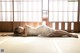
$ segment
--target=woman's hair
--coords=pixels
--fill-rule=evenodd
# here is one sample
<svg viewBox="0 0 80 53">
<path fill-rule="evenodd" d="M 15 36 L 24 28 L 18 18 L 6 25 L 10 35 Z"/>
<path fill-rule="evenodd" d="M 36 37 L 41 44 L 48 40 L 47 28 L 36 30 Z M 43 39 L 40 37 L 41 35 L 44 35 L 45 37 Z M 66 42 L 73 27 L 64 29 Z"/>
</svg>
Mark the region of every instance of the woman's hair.
<svg viewBox="0 0 80 53">
<path fill-rule="evenodd" d="M 25 31 L 24 27 L 19 26 L 15 28 L 14 33 L 15 34 L 24 34 L 25 32 Z"/>
</svg>

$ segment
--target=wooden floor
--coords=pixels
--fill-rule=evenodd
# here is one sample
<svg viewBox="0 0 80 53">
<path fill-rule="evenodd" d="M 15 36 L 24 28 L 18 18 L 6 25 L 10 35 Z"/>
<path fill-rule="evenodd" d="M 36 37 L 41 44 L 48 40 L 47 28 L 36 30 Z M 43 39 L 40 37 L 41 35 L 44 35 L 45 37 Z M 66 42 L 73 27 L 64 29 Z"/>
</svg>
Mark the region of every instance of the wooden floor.
<svg viewBox="0 0 80 53">
<path fill-rule="evenodd" d="M 52 38 L 46 37 L 17 37 L 7 36 L 3 36 L 5 37 L 0 37 L 0 49 L 4 49 L 4 52 L 1 53 L 80 53 L 80 38 L 76 38 L 66 37 L 62 38 L 58 37 L 50 37 Z M 78 35 L 80 35 L 79 33 Z"/>
</svg>

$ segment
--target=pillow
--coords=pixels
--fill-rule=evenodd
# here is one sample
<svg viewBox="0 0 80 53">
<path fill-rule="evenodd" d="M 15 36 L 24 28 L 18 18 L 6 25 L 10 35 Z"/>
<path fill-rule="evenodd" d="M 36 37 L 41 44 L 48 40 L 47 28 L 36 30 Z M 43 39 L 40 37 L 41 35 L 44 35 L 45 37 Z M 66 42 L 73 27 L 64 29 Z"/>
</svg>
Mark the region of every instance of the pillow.
<svg viewBox="0 0 80 53">
<path fill-rule="evenodd" d="M 49 36 L 53 31 L 54 30 L 49 27 L 45 25 L 40 25 L 42 26 L 37 27 L 38 36 Z"/>
<path fill-rule="evenodd" d="M 25 34 L 27 34 L 29 36 L 37 36 L 38 34 L 36 28 L 32 27 L 27 25 L 25 28 Z"/>
</svg>

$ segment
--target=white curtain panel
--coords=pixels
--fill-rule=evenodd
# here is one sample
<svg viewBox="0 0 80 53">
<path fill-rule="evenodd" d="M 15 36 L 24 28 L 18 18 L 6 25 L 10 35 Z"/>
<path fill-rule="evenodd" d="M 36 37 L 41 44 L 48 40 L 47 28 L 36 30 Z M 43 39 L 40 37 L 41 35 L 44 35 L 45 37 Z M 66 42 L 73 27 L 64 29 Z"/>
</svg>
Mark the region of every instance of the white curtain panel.
<svg viewBox="0 0 80 53">
<path fill-rule="evenodd" d="M 78 1 L 76 0 L 49 0 L 49 21 L 52 22 L 52 21 L 57 22 L 62 22 L 60 21 L 64 22 L 66 21 L 69 22 L 77 22 L 78 13 L 77 15 L 78 9 Z M 74 1 L 74 2 L 73 3 L 73 1 Z"/>
</svg>

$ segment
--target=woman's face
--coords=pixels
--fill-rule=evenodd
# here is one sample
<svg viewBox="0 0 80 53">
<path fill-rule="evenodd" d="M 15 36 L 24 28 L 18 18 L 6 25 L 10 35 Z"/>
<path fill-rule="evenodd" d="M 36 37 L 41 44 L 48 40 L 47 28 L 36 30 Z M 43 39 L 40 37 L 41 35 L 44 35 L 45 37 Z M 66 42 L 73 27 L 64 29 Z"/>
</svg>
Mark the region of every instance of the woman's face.
<svg viewBox="0 0 80 53">
<path fill-rule="evenodd" d="M 24 34 L 25 32 L 25 28 L 23 27 L 19 27 L 17 31 L 19 32 L 17 33 Z"/>
</svg>

